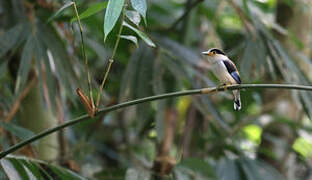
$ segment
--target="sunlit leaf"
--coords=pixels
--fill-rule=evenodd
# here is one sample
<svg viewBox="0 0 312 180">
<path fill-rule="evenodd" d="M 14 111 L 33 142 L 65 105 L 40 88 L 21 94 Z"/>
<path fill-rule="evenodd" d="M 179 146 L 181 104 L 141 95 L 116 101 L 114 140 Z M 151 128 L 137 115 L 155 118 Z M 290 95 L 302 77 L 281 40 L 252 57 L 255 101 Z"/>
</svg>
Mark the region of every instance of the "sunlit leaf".
<svg viewBox="0 0 312 180">
<path fill-rule="evenodd" d="M 300 137 L 296 139 L 292 147 L 293 147 L 293 149 L 299 153 L 304 157 L 307 158 L 312 157 L 312 142 L 305 138 L 301 137 Z"/>
<path fill-rule="evenodd" d="M 72 3 L 74 2 L 70 1 L 65 4 L 51 16 L 48 20 L 48 22 L 49 22 L 57 17 L 61 15 L 61 14 L 64 10 L 74 4 Z"/>
<path fill-rule="evenodd" d="M 138 12 L 141 14 L 144 20 L 145 24 L 146 24 L 146 15 L 147 7 L 146 0 L 131 0 L 132 7 Z"/>
<path fill-rule="evenodd" d="M 107 7 L 108 1 L 103 1 L 105 2 L 98 2 L 94 3 L 87 8 L 84 12 L 79 15 L 80 20 L 87 18 L 101 11 Z M 77 17 L 75 17 L 71 19 L 71 23 L 75 21 L 77 21 Z"/>
<path fill-rule="evenodd" d="M 136 45 L 137 48 L 138 46 L 138 41 L 136 37 L 131 35 L 121 35 L 120 38 L 128 40 L 132 42 Z"/>
<path fill-rule="evenodd" d="M 138 26 L 141 20 L 140 14 L 138 12 L 134 11 L 126 10 L 125 13 L 126 17 L 133 23 Z"/>
<path fill-rule="evenodd" d="M 105 41 L 108 35 L 111 31 L 115 25 L 122 11 L 123 6 L 124 2 L 124 0 L 109 0 L 105 14 L 104 23 L 104 41 Z"/>
<path fill-rule="evenodd" d="M 126 22 L 124 21 L 122 25 L 127 27 L 134 31 L 146 44 L 152 47 L 156 47 L 156 46 L 148 36 L 142 32 L 137 29 Z"/>
<path fill-rule="evenodd" d="M 258 144 L 260 144 L 261 138 L 262 129 L 259 126 L 255 125 L 247 125 L 249 126 L 245 126 L 243 129 L 243 130 L 246 135 L 248 139 Z"/>
</svg>

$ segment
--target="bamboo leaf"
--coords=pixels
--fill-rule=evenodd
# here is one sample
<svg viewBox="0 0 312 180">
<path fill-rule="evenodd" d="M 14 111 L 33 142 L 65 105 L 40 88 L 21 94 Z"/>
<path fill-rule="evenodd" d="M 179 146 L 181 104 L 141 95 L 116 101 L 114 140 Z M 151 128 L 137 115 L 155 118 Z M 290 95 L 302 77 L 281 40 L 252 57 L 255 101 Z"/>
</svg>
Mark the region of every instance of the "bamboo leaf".
<svg viewBox="0 0 312 180">
<path fill-rule="evenodd" d="M 61 15 L 61 14 L 64 10 L 74 4 L 72 3 L 74 2 L 70 1 L 65 4 L 58 10 L 49 18 L 47 22 L 49 22 L 57 17 Z"/>
<path fill-rule="evenodd" d="M 23 166 L 20 165 L 17 161 L 9 159 L 3 159 L 0 161 L 3 168 L 5 172 L 9 178 L 10 179 L 14 179 L 18 180 L 25 179 L 29 179 L 26 171 Z"/>
<path fill-rule="evenodd" d="M 152 47 L 156 47 L 156 46 L 148 36 L 142 32 L 137 29 L 126 22 L 124 21 L 122 25 L 127 27 L 134 31 L 146 44 Z"/>
<path fill-rule="evenodd" d="M 0 57 L 2 57 L 4 55 L 12 48 L 16 45 L 22 32 L 23 32 L 24 28 L 23 24 L 19 24 L 13 27 L 2 35 L 1 37 L 0 35 Z"/>
<path fill-rule="evenodd" d="M 126 17 L 132 22 L 136 25 L 138 26 L 141 20 L 140 14 L 138 12 L 134 11 L 126 10 L 125 13 Z"/>
<path fill-rule="evenodd" d="M 261 161 L 254 160 L 246 158 L 240 158 L 238 161 L 240 165 L 241 166 L 246 178 L 249 180 L 260 180 L 264 179 L 269 180 L 280 180 L 284 179 L 279 172 L 272 167 L 268 164 Z"/>
<path fill-rule="evenodd" d="M 202 174 L 203 176 L 215 179 L 216 176 L 214 172 L 213 168 L 210 164 L 206 162 L 202 159 L 192 158 L 188 158 L 184 160 L 177 166 L 179 166 L 184 167 L 193 170 L 194 172 L 198 172 Z"/>
<path fill-rule="evenodd" d="M 137 48 L 138 46 L 138 41 L 136 37 L 131 35 L 121 35 L 120 38 L 128 40 L 132 42 L 136 45 Z"/>
<path fill-rule="evenodd" d="M 52 176 L 53 178 L 54 179 L 61 179 L 82 180 L 86 179 L 67 169 L 47 163 L 46 163 L 42 161 L 25 157 L 14 156 L 8 155 L 8 156 L 0 160 L 2 166 L 6 174 L 9 178 L 10 179 L 44 179 L 51 179 Z"/>
<path fill-rule="evenodd" d="M 2 127 L 6 130 L 10 132 L 14 135 L 21 139 L 26 140 L 26 139 L 31 137 L 35 134 L 33 132 L 29 130 L 13 124 L 11 123 L 7 123 L 0 121 L 0 126 Z"/>
<path fill-rule="evenodd" d="M 242 179 L 242 175 L 239 169 L 237 162 L 234 160 L 229 159 L 225 158 L 222 158 L 218 163 L 216 167 L 217 175 L 218 179 L 223 180 L 227 180 L 229 179 L 234 180 L 238 180 Z"/>
<path fill-rule="evenodd" d="M 47 68 L 49 67 L 60 83 L 63 84 L 66 91 L 69 95 L 69 97 L 73 102 L 75 97 L 75 96 L 73 92 L 75 91 L 74 86 L 73 88 L 72 84 L 76 84 L 76 85 L 81 83 L 82 82 L 77 79 L 75 72 L 74 72 L 72 63 L 69 60 L 69 58 L 64 45 L 57 34 L 54 30 L 51 25 L 47 24 L 38 24 L 38 39 L 40 39 L 41 43 L 39 44 L 43 44 L 46 48 L 50 52 L 48 58 L 50 63 L 46 62 L 45 63 Z M 61 78 L 63 77 L 68 77 L 66 78 Z M 44 58 L 46 55 L 45 53 Z M 43 52 L 46 53 L 48 52 Z"/>
<path fill-rule="evenodd" d="M 0 65 L 0 78 L 6 73 L 8 65 L 8 61 L 6 60 L 2 60 L 1 58 L 0 62 L 1 60 Z"/>
<path fill-rule="evenodd" d="M 124 0 L 109 0 L 107 7 L 107 8 L 104 19 L 104 41 L 105 41 L 108 35 L 111 31 L 115 25 L 122 11 L 123 5 L 124 4 Z"/>
<path fill-rule="evenodd" d="M 24 47 L 22 54 L 21 60 L 18 71 L 17 76 L 16 86 L 15 89 L 15 93 L 18 93 L 24 86 L 26 82 L 31 66 L 31 61 L 33 57 L 34 53 L 35 45 L 33 36 L 30 36 L 27 41 Z"/>
<path fill-rule="evenodd" d="M 101 11 L 107 7 L 108 1 L 103 1 L 105 2 L 100 2 L 94 3 L 89 7 L 82 13 L 79 15 L 80 19 L 81 20 L 89 17 Z M 77 21 L 77 17 L 75 17 L 71 19 L 71 23 L 74 23 L 72 22 Z"/>
<path fill-rule="evenodd" d="M 131 0 L 131 4 L 134 9 L 141 14 L 144 20 L 144 21 L 146 25 L 146 15 L 147 7 L 146 0 Z"/>
<path fill-rule="evenodd" d="M 26 160 L 21 160 L 25 168 L 25 169 L 29 170 L 36 179 L 40 179 L 42 175 L 41 176 L 40 170 L 37 165 L 29 160 L 25 159 Z"/>
</svg>

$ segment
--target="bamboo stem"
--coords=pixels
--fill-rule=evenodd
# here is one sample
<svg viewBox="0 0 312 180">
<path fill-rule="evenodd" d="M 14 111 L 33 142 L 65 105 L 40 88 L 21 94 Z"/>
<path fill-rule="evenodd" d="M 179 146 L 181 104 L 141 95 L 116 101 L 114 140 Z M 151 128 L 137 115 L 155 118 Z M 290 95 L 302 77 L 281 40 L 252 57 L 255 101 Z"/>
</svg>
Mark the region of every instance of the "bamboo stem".
<svg viewBox="0 0 312 180">
<path fill-rule="evenodd" d="M 216 87 L 197 89 L 181 91 L 163 94 L 147 97 L 130 101 L 103 108 L 99 110 L 97 116 L 103 113 L 105 113 L 119 109 L 138 104 L 151 101 L 168 98 L 183 96 L 190 95 L 203 94 L 207 94 L 215 92 L 218 92 L 226 90 L 245 89 L 259 89 L 264 88 L 287 89 L 292 89 L 301 90 L 312 91 L 312 86 L 299 85 L 287 84 L 244 84 L 240 85 L 233 85 Z M 71 120 L 70 120 L 65 123 L 55 127 L 46 130 L 28 139 L 10 147 L 6 150 L 0 153 L 0 159 L 13 152 L 41 138 L 58 131 L 69 126 L 76 124 L 85 120 L 90 117 L 86 114 Z"/>
</svg>

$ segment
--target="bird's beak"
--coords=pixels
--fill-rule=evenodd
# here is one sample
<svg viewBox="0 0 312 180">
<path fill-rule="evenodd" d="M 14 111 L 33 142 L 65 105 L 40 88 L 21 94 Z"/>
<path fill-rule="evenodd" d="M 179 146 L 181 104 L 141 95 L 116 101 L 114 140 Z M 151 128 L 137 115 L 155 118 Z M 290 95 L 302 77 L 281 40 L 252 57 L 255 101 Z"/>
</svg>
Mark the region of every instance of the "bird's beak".
<svg viewBox="0 0 312 180">
<path fill-rule="evenodd" d="M 213 52 L 205 51 L 201 53 L 204 55 L 212 56 L 211 55 L 213 54 L 211 53 Z"/>
</svg>

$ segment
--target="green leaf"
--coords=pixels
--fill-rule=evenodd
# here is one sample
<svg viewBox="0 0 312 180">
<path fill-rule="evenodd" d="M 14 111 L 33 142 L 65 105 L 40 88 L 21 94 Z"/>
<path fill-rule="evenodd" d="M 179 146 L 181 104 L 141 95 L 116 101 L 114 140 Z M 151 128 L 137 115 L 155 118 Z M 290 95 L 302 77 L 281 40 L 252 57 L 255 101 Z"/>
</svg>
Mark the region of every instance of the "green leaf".
<svg viewBox="0 0 312 180">
<path fill-rule="evenodd" d="M 134 11 L 126 10 L 125 13 L 126 17 L 133 23 L 138 26 L 141 20 L 140 14 L 138 12 Z"/>
<path fill-rule="evenodd" d="M 6 174 L 9 178 L 10 179 L 44 179 L 52 179 L 51 177 L 53 177 L 53 179 L 60 179 L 64 180 L 66 179 L 77 180 L 82 180 L 86 179 L 73 172 L 67 169 L 47 163 L 44 162 L 39 160 L 27 158 L 28 157 L 22 157 L 9 155 L 4 158 L 0 160 L 2 166 Z"/>
<path fill-rule="evenodd" d="M 189 169 L 190 169 L 195 172 L 198 172 L 203 175 L 203 176 L 213 178 L 211 177 L 216 177 L 216 176 L 212 167 L 212 166 L 202 159 L 192 158 L 186 158 L 178 165 Z"/>
<path fill-rule="evenodd" d="M 292 147 L 293 147 L 294 150 L 303 156 L 303 157 L 308 158 L 312 157 L 312 144 L 310 140 L 302 137 L 300 137 L 296 139 Z"/>
<path fill-rule="evenodd" d="M 268 164 L 264 162 L 258 160 L 254 160 L 247 158 L 239 158 L 238 161 L 244 173 L 248 180 L 264 180 L 262 179 L 271 180 L 280 180 L 284 179 L 278 171 Z"/>
<path fill-rule="evenodd" d="M 70 1 L 65 4 L 58 10 L 49 18 L 47 22 L 49 22 L 60 15 L 61 15 L 61 14 L 64 10 L 74 4 L 72 3 L 74 2 Z"/>
<path fill-rule="evenodd" d="M 43 44 L 49 51 L 49 64 L 46 59 L 45 61 L 46 67 L 50 67 L 53 74 L 56 74 L 58 80 L 62 84 L 63 84 L 66 91 L 66 95 L 68 93 L 70 99 L 74 102 L 75 94 L 71 92 L 75 91 L 74 90 L 73 84 L 81 86 L 81 81 L 78 81 L 77 77 L 73 69 L 73 64 L 69 61 L 67 60 L 69 59 L 68 54 L 66 50 L 66 48 L 63 42 L 60 38 L 51 24 L 46 24 L 38 23 L 37 29 L 38 27 L 37 39 L 41 41 L 40 45 L 41 44 Z M 62 77 L 68 77 L 66 78 L 60 78 Z M 48 51 L 44 51 L 45 53 Z M 53 67 L 51 66 L 53 63 Z"/>
<path fill-rule="evenodd" d="M 103 1 L 105 2 L 100 2 L 94 3 L 89 7 L 82 13 L 79 16 L 80 20 L 87 18 L 101 11 L 107 7 L 108 1 Z M 77 21 L 77 17 L 75 17 L 71 19 L 71 23 L 74 23 L 72 22 Z"/>
<path fill-rule="evenodd" d="M 223 158 L 218 163 L 216 167 L 217 173 L 217 175 L 218 179 L 223 180 L 230 180 L 228 179 L 234 180 L 238 180 L 242 179 L 242 175 L 239 169 L 238 165 L 236 161 L 231 159 Z"/>
<path fill-rule="evenodd" d="M 156 46 L 148 36 L 142 32 L 137 29 L 126 22 L 124 21 L 122 25 L 127 27 L 134 31 L 146 44 L 152 47 L 156 47 Z"/>
<path fill-rule="evenodd" d="M 136 45 L 137 48 L 138 46 L 138 41 L 136 37 L 131 35 L 122 35 L 119 37 L 123 39 L 130 40 L 132 42 Z"/>
<path fill-rule="evenodd" d="M 24 140 L 29 138 L 33 136 L 34 134 L 33 132 L 29 130 L 13 124 L 11 123 L 7 123 L 0 121 L 0 126 L 4 128 L 6 130 L 10 132 L 19 138 Z"/>
<path fill-rule="evenodd" d="M 23 164 L 26 170 L 27 168 L 32 174 L 33 175 L 34 175 L 36 179 L 40 179 L 41 177 L 40 170 L 36 164 L 26 159 L 25 160 L 21 160 L 21 161 Z"/>
<path fill-rule="evenodd" d="M 115 25 L 122 11 L 123 6 L 124 2 L 124 0 L 109 0 L 107 8 L 105 15 L 104 22 L 104 41 L 105 41 L 108 35 L 111 31 Z"/>
<path fill-rule="evenodd" d="M 18 172 L 15 168 L 14 166 L 10 161 L 6 159 L 2 159 L 0 162 L 1 162 L 1 165 L 9 178 L 10 179 L 21 179 L 21 177 L 20 177 Z"/>
<path fill-rule="evenodd" d="M 25 27 L 24 28 L 23 24 L 19 24 L 15 26 L 11 28 L 11 29 L 4 33 L 0 37 L 0 57 L 2 57 L 4 55 L 12 48 L 16 45 L 19 39 L 19 38 Z"/>
<path fill-rule="evenodd" d="M 5 172 L 9 178 L 10 179 L 29 179 L 26 171 L 24 167 L 16 161 L 11 159 L 3 159 L 0 161 L 3 168 Z"/>
<path fill-rule="evenodd" d="M 21 58 L 21 61 L 18 69 L 17 78 L 15 90 L 15 93 L 17 93 L 23 88 L 25 84 L 31 67 L 31 63 L 34 53 L 35 48 L 34 37 L 30 35 L 24 47 Z"/>
<path fill-rule="evenodd" d="M 6 73 L 8 65 L 7 67 L 8 64 L 8 62 L 9 61 L 5 60 L 0 59 L 1 63 L 0 61 L 0 78 Z"/>
<path fill-rule="evenodd" d="M 145 24 L 146 24 L 146 15 L 147 7 L 146 0 L 131 0 L 132 7 L 138 12 L 141 14 L 144 20 Z"/>
</svg>

